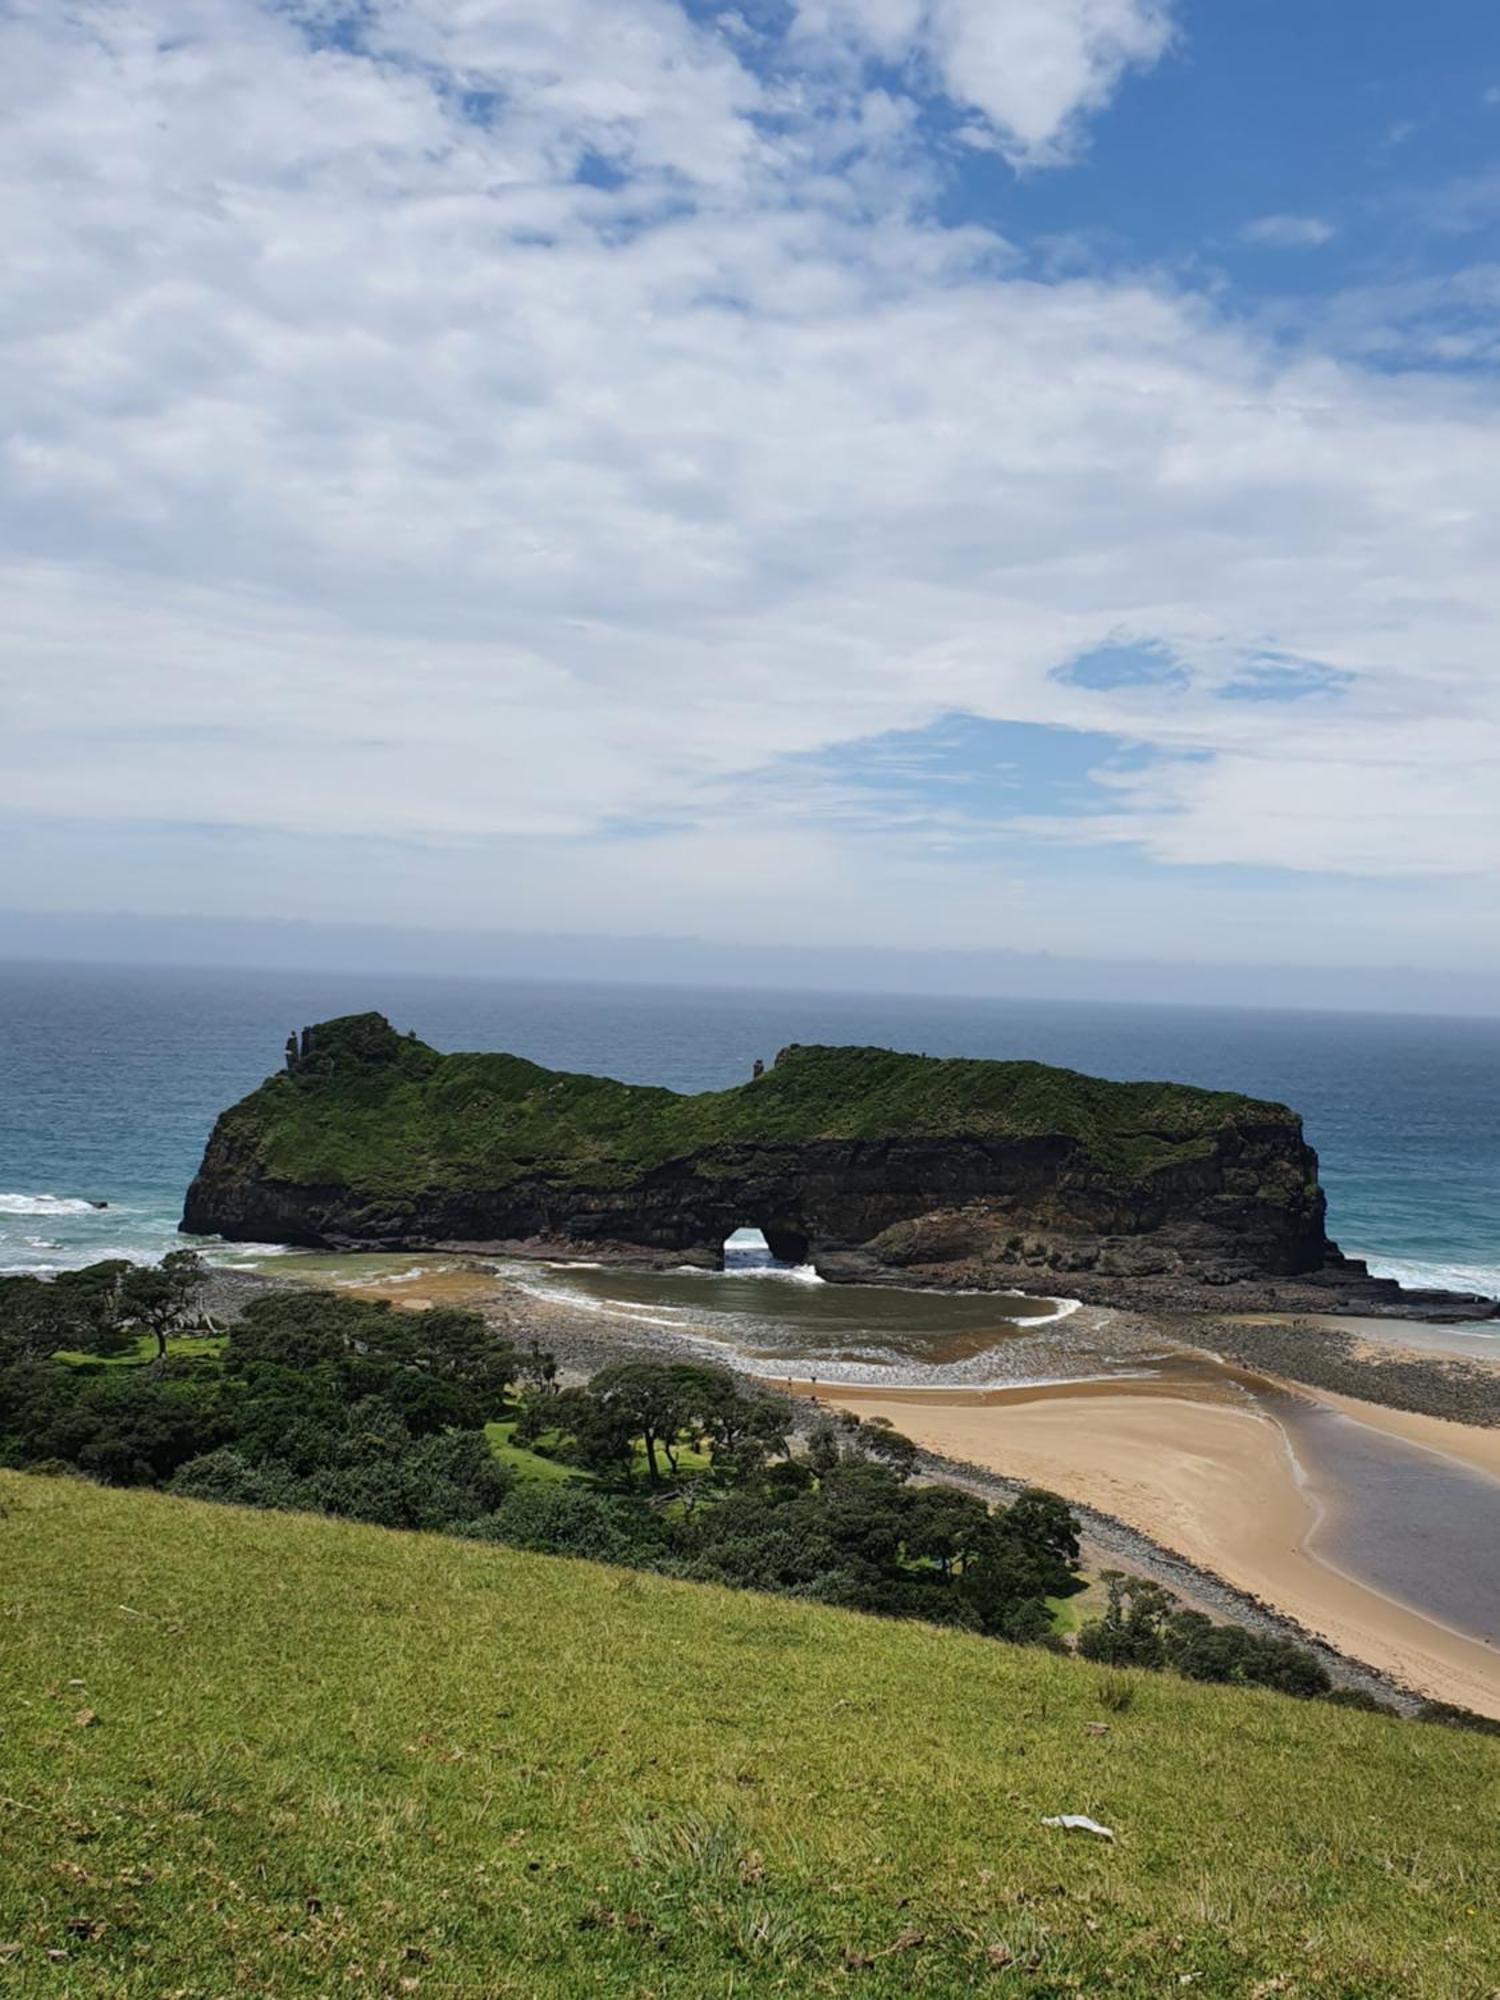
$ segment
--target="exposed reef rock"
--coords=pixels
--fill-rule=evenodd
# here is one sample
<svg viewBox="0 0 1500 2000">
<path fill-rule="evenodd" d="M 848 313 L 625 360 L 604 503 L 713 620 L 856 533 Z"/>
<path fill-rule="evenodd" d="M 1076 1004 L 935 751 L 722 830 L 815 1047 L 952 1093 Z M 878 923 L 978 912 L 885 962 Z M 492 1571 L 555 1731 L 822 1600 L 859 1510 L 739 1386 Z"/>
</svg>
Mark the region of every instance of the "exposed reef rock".
<svg viewBox="0 0 1500 2000">
<path fill-rule="evenodd" d="M 870 1048 L 790 1047 L 767 1071 L 735 1089 L 696 1096 L 544 1069 L 511 1055 L 441 1054 L 371 1013 L 320 1024 L 287 1043 L 287 1068 L 219 1118 L 185 1205 L 186 1231 L 327 1248 L 439 1248 L 720 1264 L 724 1239 L 740 1226 L 760 1227 L 774 1256 L 849 1280 L 1063 1291 L 1094 1300 L 1175 1306 L 1430 1311 L 1434 1316 L 1485 1317 L 1489 1302 L 1404 1293 L 1342 1257 L 1326 1237 L 1316 1158 L 1293 1111 L 1277 1104 L 1172 1084 L 1109 1082 L 1030 1062 L 939 1060 Z"/>
</svg>

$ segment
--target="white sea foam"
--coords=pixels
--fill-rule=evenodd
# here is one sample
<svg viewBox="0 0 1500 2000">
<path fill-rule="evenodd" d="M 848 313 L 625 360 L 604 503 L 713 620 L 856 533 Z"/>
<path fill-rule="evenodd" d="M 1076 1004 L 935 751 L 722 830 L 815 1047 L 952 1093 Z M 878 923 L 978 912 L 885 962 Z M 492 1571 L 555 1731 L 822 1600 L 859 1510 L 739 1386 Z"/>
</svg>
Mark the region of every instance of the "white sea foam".
<svg viewBox="0 0 1500 2000">
<path fill-rule="evenodd" d="M 1081 1308 L 1082 1300 L 1063 1297 L 1044 1296 L 1044 1302 L 1052 1306 L 1053 1310 L 1046 1314 L 1031 1316 L 1017 1323 L 1028 1328 L 1046 1325 L 1067 1317 Z"/>
<path fill-rule="evenodd" d="M 373 1283 L 386 1284 L 403 1284 L 437 1274 L 446 1267 L 414 1265 L 406 1269 L 392 1273 L 384 1273 L 374 1279 L 367 1273 L 359 1273 L 333 1280 L 335 1288 L 365 1288 Z"/>
<path fill-rule="evenodd" d="M 1424 1261 L 1393 1258 L 1377 1253 L 1351 1253 L 1365 1257 L 1372 1275 L 1394 1279 L 1406 1287 L 1478 1293 L 1488 1298 L 1500 1297 L 1500 1266 L 1453 1262 Z"/>
<path fill-rule="evenodd" d="M 191 1247 L 195 1247 L 208 1263 L 218 1266 L 234 1267 L 242 1263 L 258 1261 L 268 1258 L 299 1254 L 295 1246 L 271 1243 L 240 1243 L 228 1244 L 220 1238 L 182 1238 Z"/>
<path fill-rule="evenodd" d="M 563 1287 L 550 1287 L 542 1283 L 517 1280 L 518 1289 L 544 1302 L 603 1317 L 619 1319 L 628 1323 L 650 1325 L 691 1337 L 690 1326 L 682 1309 L 663 1306 L 650 1306 L 630 1301 L 595 1298 Z"/>
<path fill-rule="evenodd" d="M 773 1265 L 762 1270 L 760 1275 L 773 1279 L 811 1285 L 822 1285 L 825 1281 L 811 1264 L 793 1265 Z"/>
<path fill-rule="evenodd" d="M 25 1216 L 59 1216 L 88 1214 L 95 1211 L 95 1204 L 89 1200 L 45 1194 L 34 1194 L 11 1192 L 0 1192 L 0 1215 Z"/>
</svg>

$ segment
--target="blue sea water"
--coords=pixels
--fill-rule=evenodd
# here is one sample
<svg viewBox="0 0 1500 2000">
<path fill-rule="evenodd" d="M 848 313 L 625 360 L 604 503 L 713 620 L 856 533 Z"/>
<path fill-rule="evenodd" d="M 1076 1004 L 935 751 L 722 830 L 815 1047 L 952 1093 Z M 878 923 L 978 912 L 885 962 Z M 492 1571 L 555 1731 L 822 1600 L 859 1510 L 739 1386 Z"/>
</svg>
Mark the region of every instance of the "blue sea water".
<svg viewBox="0 0 1500 2000">
<path fill-rule="evenodd" d="M 691 1090 L 728 1086 L 790 1041 L 870 1043 L 943 1055 L 1028 1057 L 1119 1078 L 1170 1078 L 1277 1098 L 1297 1107 L 1321 1156 L 1334 1236 L 1380 1271 L 1412 1282 L 1500 1291 L 1500 1021 L 861 995 L 522 983 L 381 975 L 19 965 L 0 965 L 0 1269 L 53 1270 L 108 1255 L 155 1256 L 173 1244 L 182 1198 L 216 1114 L 279 1066 L 287 1032 L 329 1015 L 375 1007 L 440 1048 L 510 1049 L 543 1063 Z"/>
</svg>

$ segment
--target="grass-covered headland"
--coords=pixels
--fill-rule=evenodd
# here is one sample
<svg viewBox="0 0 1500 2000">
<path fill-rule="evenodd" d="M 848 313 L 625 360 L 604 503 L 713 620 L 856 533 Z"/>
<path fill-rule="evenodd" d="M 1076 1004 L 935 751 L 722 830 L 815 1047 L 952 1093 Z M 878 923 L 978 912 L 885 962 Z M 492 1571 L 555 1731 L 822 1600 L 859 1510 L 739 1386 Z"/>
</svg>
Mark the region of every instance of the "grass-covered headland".
<svg viewBox="0 0 1500 2000">
<path fill-rule="evenodd" d="M 1239 1995 L 1239 2000 L 1467 2000 L 1492 1993 L 1500 1957 L 1500 1743 L 1283 1698 L 1110 1670 L 965 1634 L 429 1535 L 0 1473 L 0 1646 L 6 1717 L 0 1748 L 0 1982 L 16 1993 L 205 2000 L 231 1994 L 744 1996 L 755 1994 Z M 1115 1831 L 1112 1846 L 1041 1824 L 1060 1812 L 1087 1812 Z"/>
<path fill-rule="evenodd" d="M 308 1031 L 304 1053 L 225 1116 L 227 1133 L 253 1147 L 266 1174 L 282 1180 L 346 1184 L 384 1194 L 419 1194 L 433 1184 L 490 1188 L 533 1174 L 539 1164 L 605 1185 L 683 1159 L 741 1147 L 968 1135 L 1021 1139 L 1060 1135 L 1080 1142 L 1104 1165 L 1139 1173 L 1206 1152 L 1227 1120 L 1298 1129 L 1287 1107 L 1172 1083 L 1109 1081 L 1031 1061 L 939 1059 L 876 1048 L 793 1046 L 752 1083 L 693 1096 L 593 1075 L 548 1070 L 513 1054 L 439 1052 L 373 1014 L 327 1021 Z"/>
</svg>

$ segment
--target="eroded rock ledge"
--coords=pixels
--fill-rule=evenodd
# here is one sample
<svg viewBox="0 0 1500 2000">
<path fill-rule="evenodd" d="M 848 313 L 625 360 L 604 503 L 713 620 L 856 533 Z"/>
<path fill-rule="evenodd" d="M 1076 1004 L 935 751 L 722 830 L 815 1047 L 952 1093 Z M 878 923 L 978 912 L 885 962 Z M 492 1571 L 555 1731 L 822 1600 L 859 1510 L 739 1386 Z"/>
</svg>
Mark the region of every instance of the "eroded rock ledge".
<svg viewBox="0 0 1500 2000">
<path fill-rule="evenodd" d="M 843 1280 L 1056 1290 L 1091 1299 L 1197 1309 L 1213 1304 L 1483 1316 L 1489 1302 L 1403 1292 L 1341 1257 L 1327 1235 L 1316 1157 L 1287 1106 L 1167 1083 L 1114 1083 L 1030 1062 L 942 1060 L 869 1048 L 793 1047 L 741 1087 L 696 1096 L 545 1069 L 510 1055 L 441 1054 L 372 1013 L 322 1023 L 288 1042 L 286 1069 L 220 1117 L 187 1198 L 183 1227 L 191 1232 L 329 1248 L 434 1248 L 719 1264 L 725 1237 L 744 1225 L 762 1229 L 774 1254 Z"/>
</svg>

